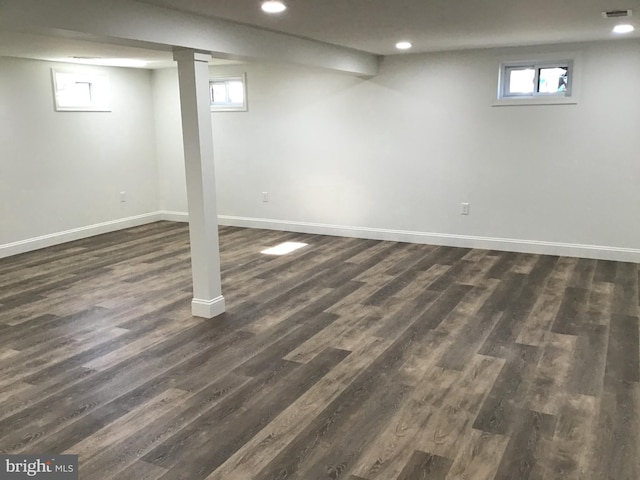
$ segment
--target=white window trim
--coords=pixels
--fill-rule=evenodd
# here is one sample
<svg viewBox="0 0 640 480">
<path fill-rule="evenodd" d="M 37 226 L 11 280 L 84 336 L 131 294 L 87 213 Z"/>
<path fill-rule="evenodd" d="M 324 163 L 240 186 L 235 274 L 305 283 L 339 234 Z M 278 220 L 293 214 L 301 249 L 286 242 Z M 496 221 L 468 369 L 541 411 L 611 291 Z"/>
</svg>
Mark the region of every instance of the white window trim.
<svg viewBox="0 0 640 480">
<path fill-rule="evenodd" d="M 246 78 L 246 72 L 241 74 L 234 75 L 214 76 L 210 77 L 210 83 L 215 82 L 234 80 L 239 80 L 242 82 L 243 90 L 243 97 L 244 101 L 242 106 L 216 105 L 210 104 L 210 108 L 211 112 L 239 112 L 248 111 L 247 87 Z"/>
<path fill-rule="evenodd" d="M 579 52 L 558 52 L 533 55 L 510 56 L 502 59 L 498 62 L 497 75 L 494 86 L 492 106 L 496 107 L 507 106 L 529 106 L 552 105 L 575 105 L 579 103 L 580 99 L 581 69 L 581 56 Z M 503 96 L 503 75 L 507 66 L 551 66 L 569 64 L 570 69 L 568 94 L 557 94 L 539 93 L 534 95 L 510 96 Z"/>
<path fill-rule="evenodd" d="M 106 81 L 107 87 L 110 91 L 109 81 L 109 77 L 107 73 L 101 72 L 83 71 L 71 69 L 59 68 L 51 68 L 53 88 L 54 105 L 55 111 L 68 112 L 111 112 L 112 110 L 110 106 L 110 98 L 107 98 L 106 103 L 87 106 L 64 106 L 60 105 L 58 95 L 58 89 L 56 73 L 72 74 L 84 77 L 93 77 L 91 76 L 101 77 Z"/>
</svg>

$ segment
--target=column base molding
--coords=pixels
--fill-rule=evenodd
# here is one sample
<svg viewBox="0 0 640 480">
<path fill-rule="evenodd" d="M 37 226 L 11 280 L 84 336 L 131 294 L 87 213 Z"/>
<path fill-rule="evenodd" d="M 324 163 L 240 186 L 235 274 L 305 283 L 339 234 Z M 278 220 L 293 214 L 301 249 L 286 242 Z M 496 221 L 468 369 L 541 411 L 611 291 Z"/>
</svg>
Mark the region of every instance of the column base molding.
<svg viewBox="0 0 640 480">
<path fill-rule="evenodd" d="M 192 303 L 192 315 L 198 317 L 210 319 L 220 315 L 225 312 L 225 301 L 223 296 L 218 297 L 210 300 L 208 300 L 193 298 Z"/>
</svg>

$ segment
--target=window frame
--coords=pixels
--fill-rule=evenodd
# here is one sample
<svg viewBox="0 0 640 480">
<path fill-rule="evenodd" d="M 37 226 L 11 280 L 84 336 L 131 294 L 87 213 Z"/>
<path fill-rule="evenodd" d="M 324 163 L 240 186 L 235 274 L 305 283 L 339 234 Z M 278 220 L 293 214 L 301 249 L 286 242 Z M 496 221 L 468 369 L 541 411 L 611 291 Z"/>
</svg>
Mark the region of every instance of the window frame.
<svg viewBox="0 0 640 480">
<path fill-rule="evenodd" d="M 209 84 L 210 106 L 211 112 L 241 112 L 248 111 L 247 90 L 246 73 L 234 75 L 214 76 L 210 77 Z M 228 103 L 224 104 L 213 104 L 213 93 L 212 88 L 214 83 L 226 83 L 232 81 L 241 81 L 243 92 L 243 101 L 242 105 Z"/>
<path fill-rule="evenodd" d="M 111 112 L 111 92 L 109 75 L 105 72 L 83 71 L 61 68 L 51 68 L 55 112 L 56 111 L 65 112 Z M 90 93 L 97 83 L 101 83 L 103 88 L 105 89 L 103 102 L 97 102 L 87 105 L 63 105 L 60 101 L 59 95 L 60 91 L 57 78 L 58 74 L 73 75 L 79 77 L 76 83 L 87 84 Z"/>
<path fill-rule="evenodd" d="M 531 48 L 529 54 L 506 54 L 496 58 L 496 74 L 492 88 L 492 97 L 491 106 L 496 107 L 550 105 L 575 105 L 580 102 L 582 55 L 581 50 L 551 51 L 535 51 Z M 565 67 L 569 68 L 567 91 L 563 92 L 537 92 L 533 94 L 518 94 L 504 95 L 508 87 L 505 83 L 507 68 L 512 67 L 518 68 L 529 67 L 536 68 L 534 81 L 538 80 L 538 68 L 557 67 Z M 536 89 L 540 87 L 536 84 Z"/>
<path fill-rule="evenodd" d="M 536 97 L 571 97 L 574 72 L 572 60 L 560 60 L 562 61 L 540 62 L 502 62 L 501 67 L 500 98 L 518 98 L 523 97 L 527 98 Z M 546 68 L 567 68 L 568 78 L 566 90 L 561 92 L 539 92 L 540 70 Z M 525 69 L 534 69 L 534 80 L 533 78 L 534 90 L 532 93 L 509 93 L 510 81 L 510 72 Z"/>
</svg>

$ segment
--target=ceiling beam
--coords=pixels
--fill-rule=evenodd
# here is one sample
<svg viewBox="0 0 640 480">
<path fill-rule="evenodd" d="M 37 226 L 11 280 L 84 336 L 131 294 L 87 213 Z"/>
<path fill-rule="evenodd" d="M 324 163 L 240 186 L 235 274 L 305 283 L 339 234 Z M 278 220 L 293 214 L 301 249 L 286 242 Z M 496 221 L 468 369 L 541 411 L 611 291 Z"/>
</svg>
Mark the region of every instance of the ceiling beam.
<svg viewBox="0 0 640 480">
<path fill-rule="evenodd" d="M 119 0 L 108 1 L 62 0 L 0 0 L 0 28 L 4 30 L 62 35 L 90 39 L 102 39 L 106 44 L 111 38 L 115 42 L 138 46 L 142 43 L 160 48 L 187 48 L 211 52 L 214 57 L 245 60 L 259 60 L 298 64 L 329 69 L 359 76 L 375 76 L 378 70 L 378 56 L 312 40 L 300 38 L 219 19 L 200 16 L 133 1 Z"/>
</svg>

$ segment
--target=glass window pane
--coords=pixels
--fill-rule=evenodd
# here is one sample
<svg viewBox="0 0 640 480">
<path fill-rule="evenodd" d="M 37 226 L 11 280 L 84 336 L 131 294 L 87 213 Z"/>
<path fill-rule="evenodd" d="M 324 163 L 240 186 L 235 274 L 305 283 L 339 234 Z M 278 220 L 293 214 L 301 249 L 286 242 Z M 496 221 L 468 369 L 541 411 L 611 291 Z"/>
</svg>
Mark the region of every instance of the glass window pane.
<svg viewBox="0 0 640 480">
<path fill-rule="evenodd" d="M 225 82 L 211 82 L 211 104 L 227 104 L 227 87 Z"/>
<path fill-rule="evenodd" d="M 212 79 L 210 81 L 211 111 L 247 111 L 246 102 L 245 75 L 232 77 Z"/>
<path fill-rule="evenodd" d="M 509 89 L 508 94 L 532 94 L 534 91 L 534 82 L 535 70 L 531 68 L 525 68 L 521 69 L 514 69 L 509 71 Z"/>
<path fill-rule="evenodd" d="M 243 83 L 240 81 L 232 81 L 227 82 L 228 87 L 229 99 L 230 103 L 242 105 L 244 102 L 244 92 Z"/>
<path fill-rule="evenodd" d="M 58 74 L 56 79 L 58 87 L 57 95 L 58 97 L 58 103 L 60 107 L 89 107 L 92 103 L 92 98 L 91 83 L 87 82 L 75 81 L 72 75 L 63 76 Z"/>
<path fill-rule="evenodd" d="M 548 67 L 539 69 L 539 82 L 538 91 L 541 93 L 551 93 L 564 92 L 567 90 L 568 74 L 568 67 Z"/>
<path fill-rule="evenodd" d="M 65 110 L 72 111 L 76 110 L 91 111 L 109 111 L 109 81 L 107 76 L 102 74 L 59 72 L 52 69 L 53 73 L 55 93 L 55 104 L 56 110 Z"/>
<path fill-rule="evenodd" d="M 92 96 L 92 86 L 90 82 L 76 82 L 74 90 L 79 102 L 79 105 L 90 105 L 93 99 Z"/>
</svg>

